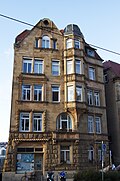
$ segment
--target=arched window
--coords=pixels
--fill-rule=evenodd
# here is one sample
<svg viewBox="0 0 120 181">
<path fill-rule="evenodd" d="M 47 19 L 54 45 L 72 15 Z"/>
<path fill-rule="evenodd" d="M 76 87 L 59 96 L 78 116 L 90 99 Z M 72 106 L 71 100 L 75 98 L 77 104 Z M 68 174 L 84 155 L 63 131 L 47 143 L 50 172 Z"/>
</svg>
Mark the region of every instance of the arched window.
<svg viewBox="0 0 120 181">
<path fill-rule="evenodd" d="M 50 48 L 50 38 L 47 36 L 43 36 L 42 39 L 42 48 Z"/>
<path fill-rule="evenodd" d="M 57 119 L 57 130 L 68 131 L 72 129 L 72 121 L 70 117 L 67 113 L 63 113 L 59 115 Z"/>
</svg>

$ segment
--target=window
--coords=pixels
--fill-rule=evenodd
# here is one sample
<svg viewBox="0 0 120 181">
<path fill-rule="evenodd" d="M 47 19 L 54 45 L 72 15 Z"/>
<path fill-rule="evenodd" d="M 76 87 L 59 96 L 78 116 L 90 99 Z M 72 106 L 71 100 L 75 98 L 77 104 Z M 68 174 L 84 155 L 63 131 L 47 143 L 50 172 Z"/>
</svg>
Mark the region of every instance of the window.
<svg viewBox="0 0 120 181">
<path fill-rule="evenodd" d="M 29 131 L 29 120 L 30 118 L 29 113 L 20 113 L 20 131 L 26 131 L 24 132 Z"/>
<path fill-rule="evenodd" d="M 35 48 L 39 48 L 40 46 L 40 40 L 41 39 L 37 38 L 35 40 Z"/>
<path fill-rule="evenodd" d="M 73 61 L 71 60 L 67 60 L 67 74 L 72 74 L 73 72 Z"/>
<path fill-rule="evenodd" d="M 21 173 L 30 172 L 34 171 L 34 153 L 18 153 L 17 156 L 17 161 L 16 165 L 17 173 Z"/>
<path fill-rule="evenodd" d="M 70 117 L 67 113 L 63 113 L 59 115 L 57 119 L 57 130 L 59 130 L 59 129 L 64 131 L 68 131 L 72 129 L 72 121 Z"/>
<path fill-rule="evenodd" d="M 90 49 L 87 49 L 87 55 L 93 57 L 95 56 L 95 54 L 94 50 Z"/>
<path fill-rule="evenodd" d="M 93 105 L 93 91 L 92 90 L 88 90 L 87 93 L 88 105 Z"/>
<path fill-rule="evenodd" d="M 98 151 L 98 159 L 101 163 L 102 159 L 102 150 L 100 148 Z"/>
<path fill-rule="evenodd" d="M 93 133 L 94 131 L 94 123 L 93 116 L 88 116 L 88 133 Z"/>
<path fill-rule="evenodd" d="M 34 113 L 33 116 L 33 131 L 37 131 L 35 132 L 39 131 L 42 131 L 42 113 Z"/>
<path fill-rule="evenodd" d="M 59 86 L 52 86 L 52 101 L 55 102 L 59 102 L 60 100 L 60 90 Z"/>
<path fill-rule="evenodd" d="M 95 69 L 93 67 L 89 67 L 89 79 L 91 80 L 95 80 Z"/>
<path fill-rule="evenodd" d="M 75 65 L 76 71 L 75 71 L 77 74 L 81 74 L 81 61 L 76 59 L 75 61 Z"/>
<path fill-rule="evenodd" d="M 34 88 L 34 100 L 37 101 L 42 101 L 42 85 L 35 85 Z"/>
<path fill-rule="evenodd" d="M 101 121 L 100 117 L 95 117 L 96 129 L 96 133 L 100 134 L 101 132 Z"/>
<path fill-rule="evenodd" d="M 82 87 L 76 86 L 76 100 L 78 101 L 82 101 Z"/>
<path fill-rule="evenodd" d="M 108 81 L 108 77 L 107 73 L 105 74 L 104 75 L 104 82 L 107 83 Z"/>
<path fill-rule="evenodd" d="M 72 48 L 72 39 L 67 39 L 66 42 L 66 47 L 67 49 Z"/>
<path fill-rule="evenodd" d="M 32 59 L 27 58 L 23 58 L 23 68 L 22 66 L 23 69 L 23 73 L 31 73 L 32 71 Z"/>
<path fill-rule="evenodd" d="M 31 100 L 31 86 L 29 85 L 22 85 L 22 100 L 27 100 L 25 101 Z"/>
<path fill-rule="evenodd" d="M 74 86 L 72 85 L 73 86 L 69 86 L 67 87 L 68 91 L 67 95 L 68 97 L 68 102 L 73 101 L 74 101 Z"/>
<path fill-rule="evenodd" d="M 74 43 L 74 47 L 77 49 L 81 48 L 80 47 L 80 41 L 79 40 L 75 40 Z"/>
<path fill-rule="evenodd" d="M 57 40 L 53 39 L 53 49 L 57 49 Z"/>
<path fill-rule="evenodd" d="M 35 59 L 34 62 L 34 73 L 41 74 L 43 74 L 43 60 Z"/>
<path fill-rule="evenodd" d="M 99 92 L 94 92 L 94 105 L 96 106 L 100 106 L 100 101 Z"/>
<path fill-rule="evenodd" d="M 70 146 L 61 146 L 60 151 L 61 152 L 60 155 L 60 160 L 63 164 L 65 162 L 66 163 L 70 163 Z"/>
<path fill-rule="evenodd" d="M 47 36 L 43 36 L 42 39 L 42 48 L 50 48 L 50 38 Z"/>
<path fill-rule="evenodd" d="M 88 151 L 88 159 L 89 161 L 93 161 L 94 159 L 94 151 L 93 146 L 90 146 L 89 150 Z"/>
<path fill-rule="evenodd" d="M 53 76 L 57 76 L 60 75 L 60 65 L 59 61 L 52 61 L 52 74 Z"/>
</svg>

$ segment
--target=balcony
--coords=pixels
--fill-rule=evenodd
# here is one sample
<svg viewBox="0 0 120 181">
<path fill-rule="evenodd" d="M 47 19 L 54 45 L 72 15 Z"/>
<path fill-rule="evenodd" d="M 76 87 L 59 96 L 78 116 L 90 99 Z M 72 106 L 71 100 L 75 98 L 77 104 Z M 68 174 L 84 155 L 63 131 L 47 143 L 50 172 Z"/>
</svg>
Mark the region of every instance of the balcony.
<svg viewBox="0 0 120 181">
<path fill-rule="evenodd" d="M 66 132 L 67 131 L 63 131 L 59 130 L 61 131 L 57 130 L 59 131 L 53 132 L 53 137 L 52 137 L 54 142 L 59 141 L 79 141 L 79 133 L 77 132 L 71 131 L 73 130 L 69 130 Z"/>
<path fill-rule="evenodd" d="M 46 132 L 11 132 L 11 136 L 12 140 L 16 142 L 17 140 L 18 142 L 25 141 L 45 141 L 45 142 L 49 140 L 51 138 L 52 134 L 49 132 L 50 133 Z"/>
</svg>

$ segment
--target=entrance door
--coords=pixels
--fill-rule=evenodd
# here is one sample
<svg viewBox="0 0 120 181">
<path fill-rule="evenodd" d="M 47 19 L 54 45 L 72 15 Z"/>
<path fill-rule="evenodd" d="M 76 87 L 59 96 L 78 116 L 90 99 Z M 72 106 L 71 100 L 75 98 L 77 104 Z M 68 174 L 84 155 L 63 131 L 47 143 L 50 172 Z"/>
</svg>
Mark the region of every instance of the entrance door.
<svg viewBox="0 0 120 181">
<path fill-rule="evenodd" d="M 43 169 L 43 154 L 39 153 L 38 153 L 34 155 L 34 170 L 38 171 L 42 171 Z"/>
</svg>

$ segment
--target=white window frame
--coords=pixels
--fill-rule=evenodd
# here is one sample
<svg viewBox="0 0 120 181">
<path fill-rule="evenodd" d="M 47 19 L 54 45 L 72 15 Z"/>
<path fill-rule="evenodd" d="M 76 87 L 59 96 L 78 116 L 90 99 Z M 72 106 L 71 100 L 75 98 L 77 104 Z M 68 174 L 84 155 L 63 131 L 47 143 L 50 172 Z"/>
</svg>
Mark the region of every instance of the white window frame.
<svg viewBox="0 0 120 181">
<path fill-rule="evenodd" d="M 20 115 L 20 125 L 19 130 L 22 132 L 29 132 L 30 128 L 30 113 L 26 112 L 21 112 Z M 29 125 L 28 129 L 26 129 L 26 124 L 27 120 Z M 22 128 L 22 121 L 23 123 L 24 127 L 23 125 L 24 129 L 22 129 Z"/>
<path fill-rule="evenodd" d="M 87 97 L 88 105 L 93 105 L 93 91 L 88 89 L 87 93 Z"/>
<path fill-rule="evenodd" d="M 33 131 L 36 132 L 42 132 L 42 113 L 33 113 Z M 35 128 L 35 124 L 36 124 L 37 128 L 36 130 Z M 40 126 L 40 127 L 39 128 L 39 126 Z M 35 123 L 35 122 L 36 122 L 36 123 Z"/>
<path fill-rule="evenodd" d="M 50 48 L 50 40 L 49 36 L 45 35 L 42 37 L 42 48 Z"/>
<path fill-rule="evenodd" d="M 101 118 L 97 116 L 98 117 L 95 117 L 96 132 L 97 134 L 101 134 Z"/>
<path fill-rule="evenodd" d="M 77 59 L 75 59 L 75 73 L 77 74 L 81 74 L 81 60 Z"/>
<path fill-rule="evenodd" d="M 100 95 L 98 91 L 95 91 L 94 94 L 94 105 L 96 106 L 100 106 Z"/>
<path fill-rule="evenodd" d="M 52 60 L 52 75 L 55 76 L 59 76 L 60 74 L 60 61 L 56 60 Z M 55 70 L 54 71 L 54 69 L 55 69 Z"/>
<path fill-rule="evenodd" d="M 62 123 L 64 122 L 68 123 L 65 125 L 67 125 L 66 130 L 70 131 L 68 130 L 72 129 L 72 122 L 71 118 L 68 114 L 63 113 L 59 116 L 58 123 L 59 125 L 60 123 L 60 127 L 57 128 L 62 130 L 63 128 L 63 124 Z M 62 115 L 65 114 L 66 118 L 67 119 L 63 119 L 62 116 Z"/>
<path fill-rule="evenodd" d="M 74 86 L 73 85 L 69 85 L 68 87 L 67 85 L 67 101 L 69 102 L 74 101 Z"/>
<path fill-rule="evenodd" d="M 30 101 L 31 99 L 31 85 L 24 85 L 23 83 L 22 88 L 22 100 L 26 101 Z M 25 94 L 25 99 L 24 97 Z"/>
<path fill-rule="evenodd" d="M 74 41 L 74 46 L 76 49 L 80 49 L 80 41 L 76 39 Z"/>
<path fill-rule="evenodd" d="M 68 59 L 67 62 L 66 66 L 67 72 L 67 74 L 72 74 L 73 72 L 73 60 L 72 59 Z"/>
<path fill-rule="evenodd" d="M 35 58 L 34 61 L 34 73 L 39 74 L 43 74 L 43 60 Z"/>
<path fill-rule="evenodd" d="M 89 67 L 89 79 L 91 80 L 95 80 L 95 68 L 91 67 Z"/>
<path fill-rule="evenodd" d="M 60 102 L 60 86 L 58 85 L 52 85 L 52 98 L 52 102 Z M 58 96 L 58 100 L 54 100 L 53 97 L 54 99 L 54 94 L 53 96 L 54 93 L 58 93 L 57 98 Z"/>
<path fill-rule="evenodd" d="M 94 133 L 94 117 L 92 116 L 88 116 L 88 133 Z"/>
<path fill-rule="evenodd" d="M 64 148 L 64 147 L 63 145 L 61 149 L 60 147 L 60 162 L 64 162 L 68 164 L 70 164 L 70 145 L 69 147 L 68 145 L 69 149 Z M 63 153 L 63 160 L 61 159 L 62 155 Z M 67 155 L 68 153 L 68 157 L 69 157 L 67 161 Z M 65 147 L 66 147 L 66 146 L 65 145 Z"/>
<path fill-rule="evenodd" d="M 23 73 L 32 73 L 32 59 L 30 58 L 23 58 L 23 62 L 22 69 Z M 25 64 L 26 66 L 26 71 L 25 68 Z M 29 68 L 29 66 L 30 66 L 30 67 Z M 29 69 L 30 69 L 30 70 L 29 71 Z"/>
<path fill-rule="evenodd" d="M 78 86 L 76 86 L 76 101 L 77 101 L 81 102 L 83 99 L 82 91 L 82 87 Z M 77 98 L 80 97 L 79 99 Z M 78 94 L 79 94 L 79 95 L 78 96 Z"/>
<path fill-rule="evenodd" d="M 89 150 L 88 151 L 88 159 L 89 161 L 93 161 L 94 159 L 94 150 L 93 146 L 90 146 Z"/>
<path fill-rule="evenodd" d="M 43 86 L 41 85 L 34 85 L 34 101 L 43 101 Z M 37 97 L 37 99 L 35 99 L 35 94 Z M 35 93 L 36 91 L 36 95 Z M 40 95 L 41 95 L 41 96 L 40 97 Z"/>
<path fill-rule="evenodd" d="M 66 49 L 69 49 L 73 47 L 72 42 L 73 44 L 73 40 L 70 38 L 66 40 Z"/>
</svg>

